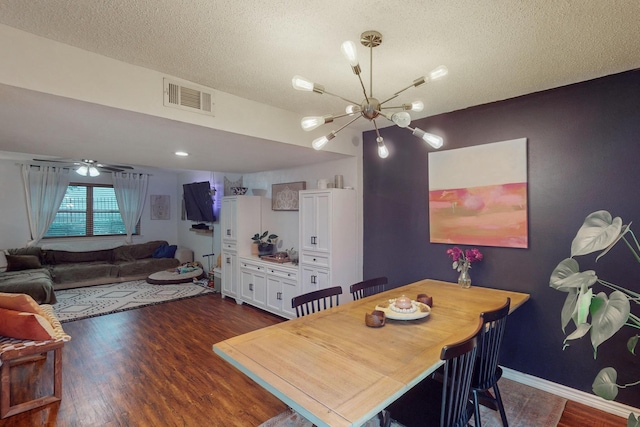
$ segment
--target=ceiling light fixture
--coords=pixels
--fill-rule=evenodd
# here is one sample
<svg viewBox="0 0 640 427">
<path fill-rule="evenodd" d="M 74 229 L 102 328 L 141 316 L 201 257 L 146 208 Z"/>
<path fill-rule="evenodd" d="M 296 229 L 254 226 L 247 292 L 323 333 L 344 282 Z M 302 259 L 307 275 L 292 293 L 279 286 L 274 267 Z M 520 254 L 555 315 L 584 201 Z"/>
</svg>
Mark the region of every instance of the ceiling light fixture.
<svg viewBox="0 0 640 427">
<path fill-rule="evenodd" d="M 100 173 L 98 169 L 94 166 L 95 161 L 94 160 L 90 160 L 84 159 L 81 166 L 75 172 L 82 176 L 86 176 L 95 177 L 100 175 Z"/>
<path fill-rule="evenodd" d="M 321 149 L 343 129 L 361 117 L 373 122 L 377 136 L 378 156 L 385 159 L 389 154 L 376 122 L 376 118 L 381 116 L 391 121 L 400 127 L 412 131 L 413 135 L 421 139 L 436 149 L 443 145 L 442 137 L 424 131 L 418 128 L 410 128 L 411 117 L 407 111 L 422 111 L 424 107 L 423 102 L 419 101 L 399 106 L 382 107 L 384 104 L 394 99 L 406 90 L 440 78 L 448 73 L 446 66 L 439 66 L 426 75 L 415 80 L 408 86 L 396 92 L 389 98 L 381 102 L 373 96 L 373 67 L 372 54 L 373 48 L 379 46 L 382 42 L 382 34 L 376 31 L 367 31 L 361 34 L 360 43 L 370 49 L 370 83 L 368 95 L 360 74 L 361 70 L 357 57 L 356 44 L 351 41 L 344 42 L 341 47 L 342 52 L 350 64 L 353 72 L 358 76 L 364 95 L 364 100 L 359 104 L 343 97 L 326 91 L 324 86 L 316 84 L 301 76 L 293 76 L 292 83 L 294 89 L 335 96 L 349 103 L 345 110 L 345 114 L 304 117 L 301 122 L 302 129 L 309 132 L 324 124 L 332 122 L 338 118 L 360 114 L 338 129 L 313 141 L 312 147 L 317 150 Z M 395 109 L 401 111 L 393 112 L 383 112 L 382 109 Z"/>
</svg>

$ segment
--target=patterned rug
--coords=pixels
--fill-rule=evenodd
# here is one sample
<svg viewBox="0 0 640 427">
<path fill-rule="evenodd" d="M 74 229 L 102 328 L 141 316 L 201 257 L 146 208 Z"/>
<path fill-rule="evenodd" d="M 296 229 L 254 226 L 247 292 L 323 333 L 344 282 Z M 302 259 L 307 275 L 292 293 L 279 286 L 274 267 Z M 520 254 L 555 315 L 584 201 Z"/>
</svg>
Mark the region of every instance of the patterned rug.
<svg viewBox="0 0 640 427">
<path fill-rule="evenodd" d="M 143 280 L 55 291 L 58 302 L 53 306 L 54 311 L 61 323 L 114 313 L 166 302 L 194 297 L 215 292 L 214 289 L 199 283 L 190 283 L 163 285 L 157 285 L 149 284 Z"/>
</svg>

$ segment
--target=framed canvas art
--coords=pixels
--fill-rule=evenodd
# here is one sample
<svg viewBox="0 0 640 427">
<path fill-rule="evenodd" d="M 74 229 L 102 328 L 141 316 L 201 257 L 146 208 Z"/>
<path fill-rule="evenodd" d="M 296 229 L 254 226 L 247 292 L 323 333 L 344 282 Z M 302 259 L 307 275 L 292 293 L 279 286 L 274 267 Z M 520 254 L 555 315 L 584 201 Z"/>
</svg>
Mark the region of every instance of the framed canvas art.
<svg viewBox="0 0 640 427">
<path fill-rule="evenodd" d="M 272 210 L 279 211 L 299 211 L 299 190 L 306 190 L 306 181 L 301 182 L 297 182 L 277 184 L 272 184 Z"/>
<path fill-rule="evenodd" d="M 527 169 L 526 138 L 512 140 L 438 152 L 429 152 L 429 207 L 430 239 L 431 243 L 461 244 L 521 248 L 528 248 Z"/>
<path fill-rule="evenodd" d="M 170 220 L 170 195 L 150 195 L 151 210 L 151 220 Z"/>
</svg>

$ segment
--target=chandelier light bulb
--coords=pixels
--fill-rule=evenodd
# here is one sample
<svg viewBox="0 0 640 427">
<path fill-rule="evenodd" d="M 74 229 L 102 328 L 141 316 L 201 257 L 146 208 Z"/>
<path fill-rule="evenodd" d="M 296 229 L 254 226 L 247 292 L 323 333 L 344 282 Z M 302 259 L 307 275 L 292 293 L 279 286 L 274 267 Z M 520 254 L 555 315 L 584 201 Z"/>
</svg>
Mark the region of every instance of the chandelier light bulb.
<svg viewBox="0 0 640 427">
<path fill-rule="evenodd" d="M 304 91 L 313 91 L 314 87 L 314 83 L 307 79 L 301 76 L 297 75 L 292 78 L 292 85 L 294 89 Z"/>
<path fill-rule="evenodd" d="M 341 48 L 342 53 L 349 62 L 352 67 L 357 67 L 358 63 L 357 52 L 355 43 L 351 41 L 346 41 L 342 43 Z"/>
<path fill-rule="evenodd" d="M 345 108 L 345 112 L 350 115 L 356 114 L 357 113 L 361 111 L 360 106 L 359 106 L 351 104 Z"/>
<path fill-rule="evenodd" d="M 316 150 L 320 150 L 327 144 L 329 140 L 326 135 L 316 139 L 312 142 L 312 147 Z"/>
<path fill-rule="evenodd" d="M 90 166 L 88 172 L 91 177 L 95 177 L 99 175 L 100 175 L 100 173 L 96 167 Z"/>
<path fill-rule="evenodd" d="M 311 131 L 315 129 L 324 124 L 325 124 L 325 118 L 322 116 L 307 116 L 309 117 L 304 117 L 301 121 L 301 126 L 303 130 L 307 131 Z"/>
<path fill-rule="evenodd" d="M 421 101 L 415 101 L 411 103 L 411 111 L 419 112 L 423 111 L 424 107 L 424 103 Z"/>
<path fill-rule="evenodd" d="M 388 157 L 389 153 L 389 152 L 384 143 L 383 137 L 379 137 L 375 139 L 378 145 L 378 156 L 383 159 Z"/>
<path fill-rule="evenodd" d="M 434 69 L 429 73 L 429 79 L 431 80 L 435 80 L 445 76 L 448 74 L 448 70 L 446 66 L 442 65 Z"/>
<path fill-rule="evenodd" d="M 76 173 L 82 176 L 87 176 L 88 174 L 88 167 L 84 165 L 80 167 L 76 170 Z"/>
<path fill-rule="evenodd" d="M 398 112 L 396 113 L 395 113 L 391 116 L 391 120 L 399 127 L 404 128 L 408 126 L 411 122 L 411 118 L 408 112 Z"/>
<path fill-rule="evenodd" d="M 443 138 L 437 135 L 432 134 L 424 131 L 418 128 L 414 128 L 413 135 L 424 140 L 426 142 L 433 147 L 437 149 L 443 146 Z"/>
</svg>

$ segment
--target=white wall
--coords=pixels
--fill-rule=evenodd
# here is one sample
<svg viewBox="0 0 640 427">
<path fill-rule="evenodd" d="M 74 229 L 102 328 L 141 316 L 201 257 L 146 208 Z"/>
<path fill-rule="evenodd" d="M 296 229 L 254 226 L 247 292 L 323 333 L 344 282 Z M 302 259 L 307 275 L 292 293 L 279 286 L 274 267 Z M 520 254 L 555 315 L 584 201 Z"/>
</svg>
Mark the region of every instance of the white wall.
<svg viewBox="0 0 640 427">
<path fill-rule="evenodd" d="M 165 240 L 172 244 L 178 244 L 178 237 L 177 226 L 179 218 L 177 204 L 180 200 L 177 196 L 177 175 L 173 173 L 155 172 L 150 176 L 146 203 L 141 219 L 141 236 L 133 236 L 134 244 L 154 240 Z M 31 238 L 27 219 L 26 202 L 20 166 L 14 161 L 8 160 L 0 160 L 0 249 L 24 247 Z M 66 250 L 88 250 L 115 247 L 124 243 L 124 236 L 113 237 L 61 239 L 46 239 L 41 242 L 40 247 L 55 248 Z M 150 195 L 170 195 L 171 215 L 169 220 L 150 220 Z M 85 177 L 75 174 L 71 182 L 104 183 L 112 184 L 109 174 L 103 174 L 95 178 Z"/>
<path fill-rule="evenodd" d="M 215 116 L 197 114 L 163 106 L 163 77 L 178 79 L 156 71 L 129 64 L 35 35 L 0 24 L 0 57 L 7 59 L 0 68 L 0 83 L 46 93 L 170 119 L 249 136 L 257 137 L 288 144 L 308 147 L 314 138 L 323 135 L 323 130 L 318 130 L 310 134 L 302 130 L 299 124 L 299 114 L 252 101 L 213 89 L 215 101 Z M 350 128 L 343 129 L 324 150 L 356 156 L 358 149 L 351 141 L 362 141 L 361 133 Z"/>
</svg>

